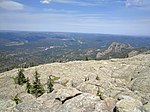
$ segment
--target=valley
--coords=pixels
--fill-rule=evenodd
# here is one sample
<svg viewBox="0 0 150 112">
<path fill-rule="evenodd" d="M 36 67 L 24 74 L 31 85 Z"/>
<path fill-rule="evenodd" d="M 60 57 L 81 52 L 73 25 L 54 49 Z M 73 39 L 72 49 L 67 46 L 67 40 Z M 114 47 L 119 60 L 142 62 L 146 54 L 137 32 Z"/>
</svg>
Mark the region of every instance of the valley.
<svg viewBox="0 0 150 112">
<path fill-rule="evenodd" d="M 85 60 L 87 56 L 89 60 L 101 59 L 118 58 L 122 58 L 127 57 L 127 54 L 133 50 L 137 50 L 141 52 L 143 52 L 147 51 L 150 47 L 150 38 L 148 37 L 123 36 L 119 35 L 96 34 L 72 33 L 52 32 L 30 32 L 8 31 L 2 32 L 1 30 L 0 35 L 0 72 L 2 72 L 23 66 L 26 67 L 33 66 L 46 63 L 61 62 L 66 62 L 76 60 Z M 123 54 L 122 55 L 122 51 L 115 53 L 111 52 L 106 56 L 99 58 L 97 58 L 97 53 L 105 51 L 113 42 L 123 43 L 125 44 L 129 44 L 135 48 L 133 49 L 125 49 Z"/>
</svg>

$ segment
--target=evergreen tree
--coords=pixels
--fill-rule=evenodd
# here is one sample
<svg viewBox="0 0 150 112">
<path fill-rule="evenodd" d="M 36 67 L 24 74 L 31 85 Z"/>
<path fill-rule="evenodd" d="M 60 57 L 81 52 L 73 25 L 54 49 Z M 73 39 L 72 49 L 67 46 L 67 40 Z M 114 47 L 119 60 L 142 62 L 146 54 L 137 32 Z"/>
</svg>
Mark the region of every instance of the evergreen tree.
<svg viewBox="0 0 150 112">
<path fill-rule="evenodd" d="M 48 93 L 50 93 L 54 90 L 53 87 L 53 81 L 50 75 L 47 82 L 47 85 Z"/>
<path fill-rule="evenodd" d="M 29 66 L 32 67 L 34 66 L 34 63 L 32 61 Z"/>
<path fill-rule="evenodd" d="M 29 81 L 29 80 L 28 76 L 26 82 L 26 87 L 27 93 L 31 93 L 31 90 L 32 86 Z"/>
<path fill-rule="evenodd" d="M 40 77 L 39 73 L 36 71 L 34 76 L 35 78 L 35 79 L 33 83 L 31 92 L 34 96 L 35 95 L 36 98 L 42 95 L 42 93 L 43 95 L 45 91 L 44 88 L 40 82 L 39 76 Z"/>
<path fill-rule="evenodd" d="M 23 74 L 23 69 L 21 68 L 18 72 L 18 76 L 16 77 L 17 81 L 17 84 L 22 85 L 25 83 L 26 83 L 26 79 L 24 73 Z"/>
<path fill-rule="evenodd" d="M 88 61 L 89 60 L 87 56 L 86 55 L 86 59 L 84 60 Z"/>
<path fill-rule="evenodd" d="M 97 74 L 96 79 L 96 80 L 100 80 L 99 76 Z"/>
</svg>

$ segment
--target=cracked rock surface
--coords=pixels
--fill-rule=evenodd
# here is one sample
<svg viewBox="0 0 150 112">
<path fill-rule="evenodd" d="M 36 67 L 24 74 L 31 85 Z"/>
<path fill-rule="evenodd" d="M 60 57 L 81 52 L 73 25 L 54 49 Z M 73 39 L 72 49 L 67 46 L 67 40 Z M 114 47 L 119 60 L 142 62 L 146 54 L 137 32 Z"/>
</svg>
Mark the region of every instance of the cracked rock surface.
<svg viewBox="0 0 150 112">
<path fill-rule="evenodd" d="M 37 98 L 30 94 L 26 93 L 26 85 L 20 86 L 15 84 L 12 77 L 17 76 L 18 69 L 11 70 L 0 74 L 0 112 L 150 112 L 150 54 L 141 54 L 136 56 L 128 58 L 122 59 L 116 59 L 96 61 L 76 61 L 64 63 L 58 63 L 46 64 L 24 69 L 24 73 L 26 77 L 29 77 L 31 83 L 33 82 L 35 70 L 37 70 L 40 75 L 41 82 L 44 86 L 47 81 L 49 74 L 60 78 L 54 83 L 54 91 L 50 93 L 45 93 L 41 96 Z M 17 94 L 18 94 L 21 101 L 19 104 L 15 104 L 15 102 L 11 98 Z"/>
</svg>

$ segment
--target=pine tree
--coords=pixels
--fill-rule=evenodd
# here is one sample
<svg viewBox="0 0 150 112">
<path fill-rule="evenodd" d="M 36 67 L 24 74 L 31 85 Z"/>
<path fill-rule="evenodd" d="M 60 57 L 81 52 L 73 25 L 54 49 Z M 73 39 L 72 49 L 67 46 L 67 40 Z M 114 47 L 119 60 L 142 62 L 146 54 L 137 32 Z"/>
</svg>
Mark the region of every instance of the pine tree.
<svg viewBox="0 0 150 112">
<path fill-rule="evenodd" d="M 25 83 L 26 83 L 26 79 L 24 73 L 23 74 L 23 69 L 21 68 L 18 72 L 18 76 L 16 77 L 17 81 L 17 84 L 22 85 Z"/>
<path fill-rule="evenodd" d="M 31 90 L 32 86 L 29 81 L 29 80 L 28 76 L 26 82 L 26 87 L 27 93 L 31 93 Z"/>
<path fill-rule="evenodd" d="M 87 56 L 86 56 L 85 60 L 88 61 L 89 60 Z"/>
<path fill-rule="evenodd" d="M 53 81 L 50 75 L 47 82 L 47 85 L 48 93 L 50 93 L 54 90 L 53 87 Z"/>
<path fill-rule="evenodd" d="M 33 83 L 31 92 L 34 96 L 35 95 L 36 98 L 42 95 L 42 93 L 43 95 L 45 91 L 44 88 L 40 82 L 39 76 L 40 77 L 39 73 L 36 71 L 34 76 L 35 78 L 35 79 Z"/>
</svg>

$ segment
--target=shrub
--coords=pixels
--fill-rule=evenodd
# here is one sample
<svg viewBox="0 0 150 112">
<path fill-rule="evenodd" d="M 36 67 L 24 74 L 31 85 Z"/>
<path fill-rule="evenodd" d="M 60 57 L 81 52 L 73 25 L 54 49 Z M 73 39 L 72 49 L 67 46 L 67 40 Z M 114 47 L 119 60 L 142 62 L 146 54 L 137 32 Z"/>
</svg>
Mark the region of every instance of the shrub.
<svg viewBox="0 0 150 112">
<path fill-rule="evenodd" d="M 100 80 L 99 76 L 97 74 L 96 79 L 96 80 Z"/>
<path fill-rule="evenodd" d="M 18 104 L 22 102 L 18 96 L 18 94 L 17 94 L 12 98 L 13 102 L 14 100 L 16 104 Z"/>
<path fill-rule="evenodd" d="M 101 91 L 100 90 L 98 86 L 97 94 L 95 95 L 99 96 L 100 99 L 103 100 Z"/>
<path fill-rule="evenodd" d="M 55 81 L 60 79 L 60 77 L 52 76 L 51 77 L 53 82 L 55 82 Z"/>
<path fill-rule="evenodd" d="M 66 81 L 61 83 L 62 85 L 66 87 L 68 82 L 69 82 L 67 79 Z"/>
</svg>

